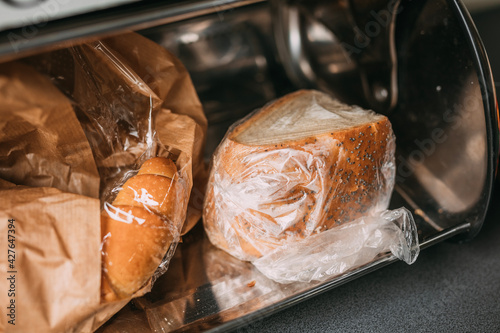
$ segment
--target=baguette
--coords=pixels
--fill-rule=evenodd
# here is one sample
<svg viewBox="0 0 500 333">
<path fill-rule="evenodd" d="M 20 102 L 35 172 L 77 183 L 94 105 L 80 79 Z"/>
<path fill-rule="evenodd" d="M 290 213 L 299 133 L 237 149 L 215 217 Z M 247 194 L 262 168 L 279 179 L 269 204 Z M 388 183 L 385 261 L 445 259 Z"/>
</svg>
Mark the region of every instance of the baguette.
<svg viewBox="0 0 500 333">
<path fill-rule="evenodd" d="M 210 240 L 213 244 L 240 259 L 252 261 L 282 245 L 303 239 L 308 236 L 334 227 L 375 211 L 387 208 L 394 182 L 394 157 L 395 143 L 391 125 L 387 117 L 360 108 L 345 105 L 320 92 L 303 90 L 286 96 L 265 107 L 236 126 L 231 130 L 216 151 L 210 176 L 204 206 L 204 226 Z"/>
<path fill-rule="evenodd" d="M 101 301 L 108 302 L 123 299 L 131 296 L 147 283 L 157 269 L 179 230 L 180 230 L 177 205 L 178 198 L 182 193 L 182 188 L 175 179 L 177 170 L 175 165 L 171 160 L 166 158 L 157 157 L 148 160 L 141 167 L 138 174 L 127 180 L 111 205 L 106 204 L 101 216 L 102 251 L 103 273 L 102 271 Z"/>
</svg>

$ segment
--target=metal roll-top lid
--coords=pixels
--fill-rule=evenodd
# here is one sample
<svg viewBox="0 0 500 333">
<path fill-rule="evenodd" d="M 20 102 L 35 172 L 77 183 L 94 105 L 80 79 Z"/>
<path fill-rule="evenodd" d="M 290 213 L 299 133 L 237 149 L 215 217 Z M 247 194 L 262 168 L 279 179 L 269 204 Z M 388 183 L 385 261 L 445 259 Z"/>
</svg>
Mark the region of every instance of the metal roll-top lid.
<svg viewBox="0 0 500 333">
<path fill-rule="evenodd" d="M 363 1 L 359 0 L 337 1 L 302 1 L 275 2 L 274 10 L 277 18 L 275 29 L 278 51 L 288 75 L 298 87 L 318 88 L 329 92 L 346 102 L 362 106 L 390 116 L 397 139 L 397 190 L 393 201 L 401 201 L 412 208 L 419 223 L 421 241 L 425 247 L 443 237 L 467 231 L 466 237 L 473 238 L 481 228 L 491 197 L 498 158 L 499 134 L 496 101 L 492 75 L 486 53 L 471 18 L 462 3 L 456 0 L 420 1 Z"/>
</svg>

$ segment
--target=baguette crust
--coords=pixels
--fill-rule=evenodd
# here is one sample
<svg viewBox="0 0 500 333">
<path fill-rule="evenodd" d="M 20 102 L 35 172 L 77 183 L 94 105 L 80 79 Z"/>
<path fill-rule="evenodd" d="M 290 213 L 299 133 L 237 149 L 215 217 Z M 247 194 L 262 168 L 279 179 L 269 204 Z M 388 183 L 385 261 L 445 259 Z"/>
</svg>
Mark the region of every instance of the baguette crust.
<svg viewBox="0 0 500 333">
<path fill-rule="evenodd" d="M 211 242 L 220 248 L 243 260 L 253 260 L 286 243 L 297 241 L 314 233 L 330 229 L 376 210 L 385 209 L 388 204 L 393 184 L 395 142 L 391 125 L 386 117 L 380 116 L 378 121 L 343 130 L 323 133 L 297 140 L 285 141 L 278 144 L 247 145 L 237 141 L 238 135 L 266 112 L 273 112 L 277 105 L 281 106 L 288 100 L 306 92 L 301 91 L 277 101 L 232 130 L 217 150 L 208 186 L 204 210 L 204 225 Z"/>
<path fill-rule="evenodd" d="M 172 214 L 176 212 L 172 208 L 175 203 L 175 197 L 171 195 L 167 195 L 171 192 L 175 182 L 170 178 L 154 174 L 146 174 L 142 173 L 135 176 L 126 181 L 113 203 L 114 206 L 121 206 L 132 205 L 132 206 L 145 208 L 158 215 L 172 219 Z"/>
<path fill-rule="evenodd" d="M 111 205 L 106 205 L 101 215 L 101 233 L 103 238 L 102 251 L 103 271 L 101 287 L 101 301 L 108 302 L 123 299 L 131 296 L 148 282 L 152 276 L 180 230 L 180 219 L 176 218 L 178 209 L 176 205 L 177 197 L 183 193 L 182 188 L 175 179 L 176 170 L 173 162 L 165 158 L 158 157 L 146 161 L 136 175 L 127 180 Z"/>
<path fill-rule="evenodd" d="M 163 176 L 168 178 L 173 179 L 177 171 L 177 167 L 175 165 L 173 161 L 167 158 L 153 158 L 144 162 L 139 171 L 138 175 L 146 174 L 150 174 Z"/>
</svg>

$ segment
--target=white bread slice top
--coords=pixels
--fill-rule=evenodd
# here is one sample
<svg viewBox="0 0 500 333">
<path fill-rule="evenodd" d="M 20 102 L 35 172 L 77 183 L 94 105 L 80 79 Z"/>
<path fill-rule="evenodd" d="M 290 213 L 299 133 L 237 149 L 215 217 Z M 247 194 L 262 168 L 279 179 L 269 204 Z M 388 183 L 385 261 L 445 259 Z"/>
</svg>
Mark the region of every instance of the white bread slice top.
<svg viewBox="0 0 500 333">
<path fill-rule="evenodd" d="M 257 145 L 281 143 L 285 141 L 296 140 L 328 132 L 337 132 L 382 120 L 385 117 L 372 111 L 363 109 L 357 106 L 352 106 L 344 104 L 319 91 L 301 90 L 267 106 L 243 128 L 233 137 L 235 141 L 247 145 Z"/>
</svg>

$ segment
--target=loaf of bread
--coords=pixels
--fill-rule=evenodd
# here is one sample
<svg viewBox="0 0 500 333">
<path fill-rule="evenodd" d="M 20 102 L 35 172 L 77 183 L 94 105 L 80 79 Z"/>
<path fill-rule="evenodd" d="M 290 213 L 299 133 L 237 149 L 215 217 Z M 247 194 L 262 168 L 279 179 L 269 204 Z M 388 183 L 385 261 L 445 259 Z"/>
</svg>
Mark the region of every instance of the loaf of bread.
<svg viewBox="0 0 500 333">
<path fill-rule="evenodd" d="M 181 186 L 176 179 L 176 166 L 171 160 L 166 158 L 157 157 L 148 160 L 143 164 L 137 174 L 126 181 L 116 198 L 111 204 L 105 203 L 101 216 L 101 231 L 103 239 L 102 248 L 102 261 L 103 265 L 101 295 L 102 300 L 108 302 L 129 297 L 146 284 L 160 264 L 170 246 L 179 233 L 182 221 L 182 215 L 178 212 L 183 209 L 181 202 L 186 201 L 180 198 L 185 195 Z"/>
<path fill-rule="evenodd" d="M 230 130 L 215 152 L 204 205 L 204 226 L 210 240 L 213 244 L 240 259 L 252 261 L 282 245 L 303 239 L 308 236 L 347 222 L 366 214 L 387 208 L 394 184 L 394 159 L 395 141 L 390 122 L 386 117 L 358 107 L 345 105 L 321 92 L 302 90 L 286 96 L 265 107 L 242 121 Z"/>
</svg>

